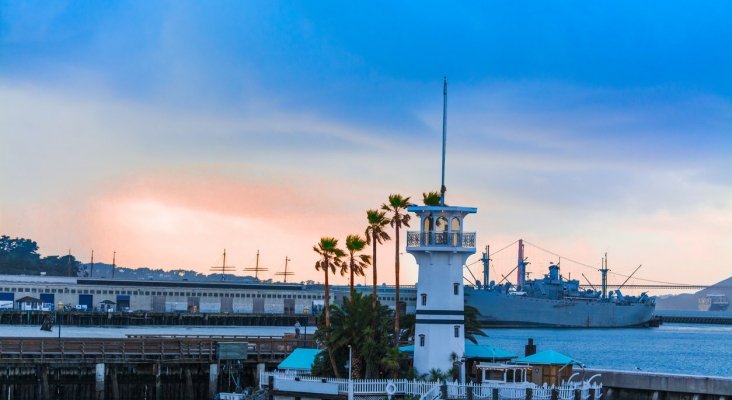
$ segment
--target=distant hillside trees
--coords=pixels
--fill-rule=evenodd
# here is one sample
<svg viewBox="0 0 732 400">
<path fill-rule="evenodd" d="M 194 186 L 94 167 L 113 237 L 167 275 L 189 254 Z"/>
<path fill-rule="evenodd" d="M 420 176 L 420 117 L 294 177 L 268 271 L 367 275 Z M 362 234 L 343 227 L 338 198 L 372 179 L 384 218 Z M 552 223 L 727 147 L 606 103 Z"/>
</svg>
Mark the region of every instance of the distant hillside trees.
<svg viewBox="0 0 732 400">
<path fill-rule="evenodd" d="M 55 255 L 45 257 L 41 257 L 38 251 L 38 246 L 36 242 L 32 240 L 23 238 L 10 238 L 7 234 L 0 237 L 0 274 L 13 275 L 39 275 L 43 272 L 50 276 L 77 276 L 81 263 L 72 255 L 59 256 Z"/>
</svg>

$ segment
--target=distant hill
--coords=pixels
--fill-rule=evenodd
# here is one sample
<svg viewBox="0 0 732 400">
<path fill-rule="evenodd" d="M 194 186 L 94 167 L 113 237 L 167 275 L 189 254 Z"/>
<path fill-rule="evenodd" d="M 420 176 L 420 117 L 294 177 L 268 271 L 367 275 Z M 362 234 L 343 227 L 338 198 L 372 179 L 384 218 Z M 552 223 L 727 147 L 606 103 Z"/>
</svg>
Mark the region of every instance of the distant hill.
<svg viewBox="0 0 732 400">
<path fill-rule="evenodd" d="M 707 288 L 692 294 L 684 294 L 669 296 L 665 296 L 657 298 L 657 310 L 698 310 L 698 299 L 708 294 L 724 294 L 732 300 L 732 276 Z"/>
</svg>

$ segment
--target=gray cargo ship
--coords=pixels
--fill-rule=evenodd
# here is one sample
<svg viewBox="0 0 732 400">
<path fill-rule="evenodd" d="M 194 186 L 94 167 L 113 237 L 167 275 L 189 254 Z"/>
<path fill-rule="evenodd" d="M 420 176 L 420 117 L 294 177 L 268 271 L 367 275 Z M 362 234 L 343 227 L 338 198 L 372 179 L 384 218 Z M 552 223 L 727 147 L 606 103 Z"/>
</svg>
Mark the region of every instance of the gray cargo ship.
<svg viewBox="0 0 732 400">
<path fill-rule="evenodd" d="M 708 295 L 698 298 L 698 309 L 701 311 L 726 311 L 729 306 L 729 300 L 726 295 L 722 294 L 706 294 Z"/>
<path fill-rule="evenodd" d="M 649 297 L 644 293 L 639 296 L 625 296 L 618 290 L 607 292 L 607 265 L 602 266 L 602 290 L 581 289 L 578 280 L 565 279 L 560 273 L 560 265 L 550 264 L 548 273 L 542 279 L 525 280 L 526 262 L 523 256 L 523 241 L 519 240 L 519 247 L 517 283 L 496 284 L 492 282 L 482 286 L 479 281 L 474 287 L 465 287 L 466 304 L 475 307 L 480 313 L 480 322 L 487 326 L 524 327 L 600 328 L 650 326 L 655 308 L 655 297 Z M 488 256 L 484 252 L 484 282 L 488 280 Z"/>
</svg>

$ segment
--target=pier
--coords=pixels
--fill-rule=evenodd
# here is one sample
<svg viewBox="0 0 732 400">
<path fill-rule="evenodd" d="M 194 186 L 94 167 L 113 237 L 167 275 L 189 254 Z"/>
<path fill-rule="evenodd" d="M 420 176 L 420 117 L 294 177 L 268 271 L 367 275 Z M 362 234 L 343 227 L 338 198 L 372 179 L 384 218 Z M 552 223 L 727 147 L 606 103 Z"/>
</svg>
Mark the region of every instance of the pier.
<svg viewBox="0 0 732 400">
<path fill-rule="evenodd" d="M 703 400 L 707 399 L 722 400 L 732 399 L 732 378 L 695 376 L 691 375 L 670 374 L 636 371 L 601 370 L 595 369 L 585 369 L 584 374 L 588 376 L 601 374 L 605 394 L 604 399 L 609 400 L 631 399 L 646 400 Z"/>
<path fill-rule="evenodd" d="M 5 337 L 0 339 L 0 397 L 20 400 L 61 399 L 89 399 L 104 400 L 149 399 L 159 400 L 170 399 L 211 399 L 218 391 L 235 391 L 238 382 L 242 387 L 256 385 L 257 371 L 275 367 L 295 348 L 312 344 L 312 337 L 216 336 L 193 336 L 179 335 L 169 336 L 135 335 L 120 339 L 77 338 L 73 339 Z"/>
<path fill-rule="evenodd" d="M 212 313 L 148 312 L 110 312 L 88 311 L 63 311 L 60 316 L 61 324 L 79 326 L 134 326 L 157 325 L 182 326 L 292 326 L 297 322 L 304 323 L 307 319 L 308 325 L 315 326 L 315 319 L 312 315 L 290 314 L 248 314 Z M 55 312 L 10 310 L 1 310 L 0 315 L 0 324 L 13 325 L 36 325 L 40 326 L 48 315 L 54 315 Z"/>
<path fill-rule="evenodd" d="M 657 311 L 655 317 L 659 319 L 663 323 L 673 323 L 696 324 L 709 324 L 732 325 L 732 317 L 728 314 L 719 315 L 712 312 L 675 312 L 671 313 L 662 311 Z"/>
</svg>

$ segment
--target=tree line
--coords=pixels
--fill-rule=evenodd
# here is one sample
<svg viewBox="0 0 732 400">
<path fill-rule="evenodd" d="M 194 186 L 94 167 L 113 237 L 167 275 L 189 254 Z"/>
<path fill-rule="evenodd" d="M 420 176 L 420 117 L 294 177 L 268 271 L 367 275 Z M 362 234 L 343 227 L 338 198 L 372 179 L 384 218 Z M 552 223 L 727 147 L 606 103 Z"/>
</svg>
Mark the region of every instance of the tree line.
<svg viewBox="0 0 732 400">
<path fill-rule="evenodd" d="M 0 236 L 0 274 L 17 275 L 39 275 L 43 273 L 50 276 L 66 276 L 73 277 L 77 275 L 82 264 L 71 254 L 61 256 L 57 255 L 53 255 L 42 257 L 38 252 L 39 248 L 36 242 L 32 240 L 23 238 L 12 238 L 6 235 Z"/>
</svg>

